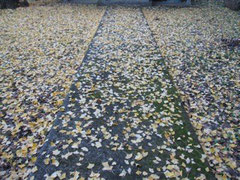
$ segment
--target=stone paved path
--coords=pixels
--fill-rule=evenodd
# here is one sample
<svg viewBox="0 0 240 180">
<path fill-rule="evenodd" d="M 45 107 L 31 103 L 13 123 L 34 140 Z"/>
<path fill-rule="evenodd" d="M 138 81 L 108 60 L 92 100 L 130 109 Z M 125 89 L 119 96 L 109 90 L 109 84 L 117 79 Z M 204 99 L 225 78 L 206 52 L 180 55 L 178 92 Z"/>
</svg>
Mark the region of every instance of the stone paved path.
<svg viewBox="0 0 240 180">
<path fill-rule="evenodd" d="M 189 120 L 181 105 L 180 101 L 151 32 L 143 15 L 140 8 L 109 7 L 94 38 L 83 63 L 76 75 L 76 79 L 64 104 L 65 109 L 57 118 L 53 127 L 50 132 L 37 160 L 34 177 L 38 179 L 59 177 L 61 179 L 65 177 L 81 178 L 130 179 L 140 179 L 144 177 L 152 179 L 167 178 L 208 178 L 212 179 L 206 160 Z"/>
</svg>

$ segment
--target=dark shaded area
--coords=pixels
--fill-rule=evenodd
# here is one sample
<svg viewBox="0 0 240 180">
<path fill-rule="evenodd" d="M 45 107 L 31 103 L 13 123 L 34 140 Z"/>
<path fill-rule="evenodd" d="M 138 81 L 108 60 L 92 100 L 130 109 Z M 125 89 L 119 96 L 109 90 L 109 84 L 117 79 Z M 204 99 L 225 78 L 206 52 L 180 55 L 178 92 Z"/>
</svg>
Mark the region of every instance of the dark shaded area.
<svg viewBox="0 0 240 180">
<path fill-rule="evenodd" d="M 19 4 L 19 0 L 0 0 L 0 8 L 3 9 L 9 9 L 7 8 L 12 9 L 13 9 L 17 8 Z"/>
<path fill-rule="evenodd" d="M 235 10 L 236 11 L 240 10 L 240 0 L 224 0 L 224 2 L 225 6 L 232 10 Z"/>
<path fill-rule="evenodd" d="M 0 0 L 0 9 L 14 9 L 18 7 L 28 7 L 29 5 L 28 1 L 26 0 Z"/>
<path fill-rule="evenodd" d="M 240 38 L 238 39 L 222 39 L 222 41 L 226 46 L 231 47 L 236 47 L 240 48 Z"/>
<path fill-rule="evenodd" d="M 22 0 L 24 1 L 20 1 L 19 6 L 22 7 L 28 7 L 29 5 L 28 1 L 26 0 Z"/>
</svg>

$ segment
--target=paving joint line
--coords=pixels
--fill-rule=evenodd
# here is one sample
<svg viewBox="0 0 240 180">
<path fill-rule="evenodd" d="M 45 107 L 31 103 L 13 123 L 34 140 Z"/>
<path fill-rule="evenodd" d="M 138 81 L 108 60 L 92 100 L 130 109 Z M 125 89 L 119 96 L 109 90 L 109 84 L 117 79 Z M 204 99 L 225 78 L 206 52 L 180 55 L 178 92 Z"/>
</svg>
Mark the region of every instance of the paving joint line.
<svg viewBox="0 0 240 180">
<path fill-rule="evenodd" d="M 65 96 L 64 101 L 62 107 L 64 107 L 64 111 L 58 111 L 54 121 L 51 128 L 47 134 L 45 138 L 45 140 L 43 144 L 39 150 L 38 151 L 38 155 L 37 157 L 41 156 L 41 154 L 43 150 L 46 145 L 48 138 L 52 136 L 53 127 L 58 124 L 59 124 L 60 119 L 58 118 L 68 109 L 69 99 L 70 92 L 76 81 L 77 80 L 73 80 L 73 81 L 69 89 L 69 91 L 67 95 Z M 76 70 L 77 71 L 74 76 L 75 77 L 77 76 L 79 69 L 81 69 L 82 66 L 86 60 L 87 55 L 89 51 L 92 46 L 94 37 L 98 35 L 98 31 L 102 24 L 103 18 L 105 16 L 108 9 L 108 7 L 106 7 L 104 12 L 98 25 L 95 32 L 94 33 L 89 44 L 85 53 L 84 52 L 84 56 L 80 65 Z M 32 176 L 32 172 L 29 176 L 30 177 Z"/>
<path fill-rule="evenodd" d="M 189 115 L 185 109 L 183 102 L 181 98 L 181 96 L 177 87 L 175 84 L 175 83 L 171 74 L 170 75 L 169 67 L 166 62 L 166 60 L 162 55 L 161 50 L 156 40 L 154 34 L 153 36 L 153 31 L 151 29 L 147 19 L 143 11 L 143 8 L 140 8 L 141 13 L 145 20 L 146 20 L 146 24 L 149 30 L 150 31 L 153 38 L 153 40 L 156 44 L 156 48 L 157 47 L 160 54 L 163 60 L 163 62 L 166 68 L 166 72 L 169 77 L 170 80 L 173 85 L 173 86 L 176 91 L 177 97 L 178 97 L 177 99 L 180 103 L 181 104 L 182 112 L 183 116 L 187 122 L 191 127 L 192 134 L 195 138 L 197 141 L 197 142 L 201 147 L 201 148 L 205 155 L 206 154 L 203 149 L 202 144 L 201 144 L 199 139 L 198 138 L 198 134 L 197 136 L 196 131 L 190 119 Z M 208 161 L 208 159 L 206 164 L 212 171 L 213 169 L 210 165 Z"/>
</svg>

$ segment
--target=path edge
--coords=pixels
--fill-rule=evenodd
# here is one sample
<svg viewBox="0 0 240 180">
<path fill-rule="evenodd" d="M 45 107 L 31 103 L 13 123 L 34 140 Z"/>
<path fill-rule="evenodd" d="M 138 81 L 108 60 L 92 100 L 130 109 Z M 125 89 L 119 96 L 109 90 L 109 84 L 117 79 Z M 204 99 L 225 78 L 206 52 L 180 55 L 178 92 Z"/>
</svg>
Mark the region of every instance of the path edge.
<svg viewBox="0 0 240 180">
<path fill-rule="evenodd" d="M 188 126 L 192 129 L 190 129 L 192 137 L 197 140 L 197 142 L 201 147 L 201 149 L 205 155 L 207 155 L 206 154 L 199 139 L 197 133 L 196 135 L 196 130 L 192 124 L 192 123 L 188 114 L 186 110 L 185 109 L 184 104 L 182 100 L 180 95 L 179 90 L 175 84 L 175 83 L 171 74 L 169 70 L 169 66 L 167 65 L 166 60 L 162 55 L 161 50 L 156 40 L 150 25 L 149 24 L 147 19 L 144 13 L 143 8 L 142 6 L 140 9 L 140 10 L 144 19 L 146 20 L 146 25 L 150 31 L 153 38 L 153 40 L 156 44 L 156 48 L 157 47 L 160 54 L 162 58 L 164 64 L 166 68 L 166 72 L 169 77 L 169 79 L 173 86 L 176 91 L 177 99 L 177 101 L 179 101 L 181 105 L 180 108 L 181 108 L 183 117 L 188 124 Z M 209 166 L 210 171 L 208 173 L 209 177 L 206 178 L 216 179 L 215 176 L 213 169 L 210 165 L 208 161 L 208 158 L 206 158 L 207 160 L 206 159 L 204 163 L 208 168 Z"/>
<path fill-rule="evenodd" d="M 69 91 L 65 97 L 63 103 L 62 107 L 64 107 L 64 111 L 58 111 L 57 114 L 54 119 L 55 119 L 53 122 L 49 131 L 46 135 L 45 140 L 43 144 L 38 150 L 37 154 L 37 159 L 34 165 L 36 168 L 36 166 L 38 167 L 39 160 L 41 159 L 41 155 L 47 146 L 49 142 L 49 139 L 51 139 L 51 137 L 54 137 L 54 131 L 53 127 L 59 124 L 61 120 L 60 119 L 61 116 L 68 110 L 69 98 L 70 92 L 71 90 L 74 86 L 76 80 L 73 80 L 73 81 L 70 86 Z M 90 49 L 90 48 L 93 44 L 94 37 L 98 35 L 98 31 L 100 27 L 103 23 L 103 19 L 107 12 L 108 8 L 109 7 L 105 6 L 105 9 L 100 20 L 96 29 L 91 38 L 91 40 L 87 47 L 87 49 L 84 54 L 80 66 L 75 70 L 77 71 L 73 77 L 77 77 L 78 72 L 81 68 L 85 61 L 87 61 L 87 54 L 89 53 Z M 33 179 L 31 178 L 42 180 L 42 178 L 45 176 L 39 177 L 41 176 L 36 175 L 37 170 L 36 172 L 32 172 L 28 175 L 27 179 Z M 96 6 L 97 8 L 99 7 L 97 6 Z"/>
</svg>

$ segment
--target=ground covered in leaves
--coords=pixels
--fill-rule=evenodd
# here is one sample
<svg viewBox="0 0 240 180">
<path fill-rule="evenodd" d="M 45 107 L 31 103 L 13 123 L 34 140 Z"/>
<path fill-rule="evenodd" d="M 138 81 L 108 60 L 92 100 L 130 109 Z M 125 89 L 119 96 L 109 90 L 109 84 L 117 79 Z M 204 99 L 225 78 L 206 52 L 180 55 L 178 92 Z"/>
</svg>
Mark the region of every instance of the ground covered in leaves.
<svg viewBox="0 0 240 180">
<path fill-rule="evenodd" d="M 51 178 L 92 178 L 117 179 L 121 177 L 128 179 L 146 178 L 150 179 L 173 178 L 187 178 L 209 179 L 213 177 L 208 166 L 207 161 L 188 118 L 184 112 L 156 43 L 140 8 L 109 7 L 95 36 L 81 67 L 76 75 L 77 79 L 74 83 L 66 100 L 64 111 L 58 117 L 39 155 L 33 175 L 36 179 Z"/>
<path fill-rule="evenodd" d="M 174 81 L 177 86 L 183 102 L 197 133 L 205 152 L 208 156 L 209 162 L 216 174 L 221 178 L 240 178 L 240 164 L 239 160 L 240 138 L 239 124 L 240 114 L 240 47 L 230 43 L 232 39 L 240 39 L 240 18 L 238 13 L 217 5 L 207 6 L 206 5 L 199 8 L 186 8 L 182 9 L 170 8 L 144 8 L 144 13 L 146 17 L 160 48 L 161 53 L 165 58 Z"/>
<path fill-rule="evenodd" d="M 144 177 L 151 179 L 168 178 L 186 178 L 213 179 L 211 171 L 220 179 L 240 178 L 239 159 L 239 80 L 239 47 L 230 43 L 232 38 L 239 38 L 239 14 L 219 6 L 205 6 L 189 8 L 161 8 L 157 7 L 145 8 L 133 8 L 109 7 L 104 17 L 105 7 L 60 5 L 52 4 L 51 6 L 23 8 L 0 11 L 0 94 L 0 178 L 26 177 L 29 173 L 39 179 L 46 178 L 102 178 L 112 179 L 118 177 L 129 179 Z M 81 67 L 82 60 L 89 46 L 89 50 Z M 92 41 L 101 19 L 101 24 L 96 35 Z M 182 106 L 188 111 L 190 122 Z M 173 82 L 177 86 L 178 94 L 174 86 Z M 196 137 L 192 125 L 196 132 Z"/>
<path fill-rule="evenodd" d="M 77 68 L 79 67 L 91 40 L 94 35 L 104 11 L 104 7 L 88 6 L 83 6 L 55 5 L 53 6 L 36 6 L 28 8 L 19 8 L 15 10 L 0 10 L 0 17 L 0 92 L 1 96 L 0 101 L 0 143 L 0 177 L 16 176 L 23 177 L 27 172 L 28 168 L 32 166 L 35 162 L 37 149 L 43 144 L 46 134 L 51 127 L 57 111 L 62 104 L 72 82 Z"/>
</svg>

